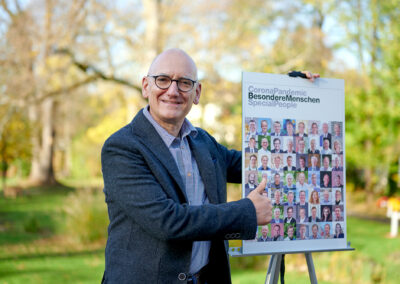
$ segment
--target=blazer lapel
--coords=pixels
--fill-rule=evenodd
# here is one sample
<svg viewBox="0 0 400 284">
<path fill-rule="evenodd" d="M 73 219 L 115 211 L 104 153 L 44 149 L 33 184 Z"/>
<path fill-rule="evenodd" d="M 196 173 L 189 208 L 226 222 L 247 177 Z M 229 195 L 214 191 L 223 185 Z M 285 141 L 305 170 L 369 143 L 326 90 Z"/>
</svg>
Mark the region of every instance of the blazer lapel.
<svg viewBox="0 0 400 284">
<path fill-rule="evenodd" d="M 218 197 L 217 184 L 217 180 L 215 168 L 215 159 L 211 155 L 206 144 L 202 141 L 198 139 L 193 138 L 189 136 L 189 142 L 191 150 L 194 156 L 197 163 L 200 174 L 202 178 L 207 196 L 210 202 L 215 204 L 220 202 Z"/>
<path fill-rule="evenodd" d="M 184 197 L 187 203 L 187 197 L 179 170 L 173 157 L 166 145 L 153 126 L 147 119 L 144 115 L 142 109 L 136 117 L 132 122 L 133 129 L 135 129 L 134 134 L 141 138 L 142 141 L 149 151 L 153 153 L 155 157 L 159 160 L 160 164 L 163 166 L 178 185 L 180 190 Z"/>
</svg>

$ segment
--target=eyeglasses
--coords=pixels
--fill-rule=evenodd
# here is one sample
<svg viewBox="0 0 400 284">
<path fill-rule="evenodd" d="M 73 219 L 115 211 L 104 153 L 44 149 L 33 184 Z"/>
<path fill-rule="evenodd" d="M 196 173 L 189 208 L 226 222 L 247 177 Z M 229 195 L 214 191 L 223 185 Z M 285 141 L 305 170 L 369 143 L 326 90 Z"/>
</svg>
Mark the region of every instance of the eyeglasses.
<svg viewBox="0 0 400 284">
<path fill-rule="evenodd" d="M 151 77 L 155 79 L 155 83 L 157 87 L 164 90 L 169 88 L 174 80 L 176 83 L 177 83 L 178 90 L 183 92 L 187 92 L 192 90 L 194 86 L 194 85 L 197 81 L 192 80 L 187 78 L 180 78 L 175 80 L 165 75 L 147 75 L 147 77 Z"/>
</svg>

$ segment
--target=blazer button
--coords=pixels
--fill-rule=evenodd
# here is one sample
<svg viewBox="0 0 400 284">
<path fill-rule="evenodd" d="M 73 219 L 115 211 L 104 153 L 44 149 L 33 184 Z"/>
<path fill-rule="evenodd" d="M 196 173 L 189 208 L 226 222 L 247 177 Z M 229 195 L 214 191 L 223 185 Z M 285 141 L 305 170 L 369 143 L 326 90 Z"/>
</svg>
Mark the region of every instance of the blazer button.
<svg viewBox="0 0 400 284">
<path fill-rule="evenodd" d="M 182 281 L 186 280 L 187 276 L 185 273 L 181 272 L 180 274 L 179 272 L 178 278 L 181 282 Z"/>
</svg>

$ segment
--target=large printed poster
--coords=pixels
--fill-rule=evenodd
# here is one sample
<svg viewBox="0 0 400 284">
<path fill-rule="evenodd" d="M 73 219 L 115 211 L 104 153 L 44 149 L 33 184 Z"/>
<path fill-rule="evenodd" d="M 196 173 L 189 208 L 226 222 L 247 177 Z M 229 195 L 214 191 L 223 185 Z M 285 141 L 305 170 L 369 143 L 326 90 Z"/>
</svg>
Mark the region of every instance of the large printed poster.
<svg viewBox="0 0 400 284">
<path fill-rule="evenodd" d="M 292 78 L 286 75 L 279 75 L 244 72 L 242 81 L 243 113 L 243 139 L 242 143 L 243 155 L 242 198 L 246 197 L 265 176 L 268 181 L 264 193 L 271 199 L 273 206 L 273 216 L 270 224 L 258 227 L 254 240 L 243 241 L 243 253 L 267 253 L 341 249 L 346 248 L 346 223 L 344 131 L 345 127 L 344 94 L 344 80 L 319 78 L 313 83 L 301 78 Z"/>
</svg>

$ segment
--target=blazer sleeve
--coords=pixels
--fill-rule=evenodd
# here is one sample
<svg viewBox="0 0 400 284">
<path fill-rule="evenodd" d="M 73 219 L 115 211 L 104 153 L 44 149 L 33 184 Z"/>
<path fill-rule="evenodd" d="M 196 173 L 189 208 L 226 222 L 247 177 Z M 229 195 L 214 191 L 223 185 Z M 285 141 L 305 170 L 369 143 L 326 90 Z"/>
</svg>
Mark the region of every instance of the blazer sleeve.
<svg viewBox="0 0 400 284">
<path fill-rule="evenodd" d="M 108 204 L 113 203 L 129 218 L 130 218 L 144 230 L 156 238 L 164 240 L 188 240 L 195 241 L 217 239 L 251 239 L 255 236 L 257 225 L 256 213 L 253 203 L 247 198 L 237 201 L 220 204 L 209 204 L 198 206 L 189 206 L 188 204 L 179 202 L 178 198 L 168 195 L 164 189 L 166 185 L 159 182 L 151 170 L 144 156 L 133 143 L 128 143 L 122 139 L 127 137 L 110 137 L 102 148 L 102 168 L 105 188 L 106 200 Z M 235 152 L 231 152 L 221 147 L 221 151 L 225 154 L 225 158 L 229 165 L 228 174 L 232 175 L 236 172 L 242 156 Z M 120 216 L 116 218 L 125 218 Z"/>
</svg>

